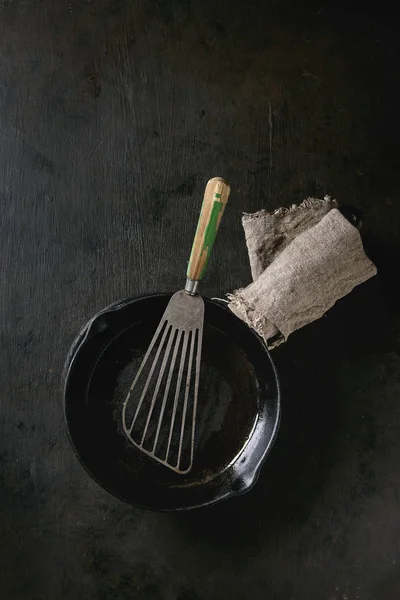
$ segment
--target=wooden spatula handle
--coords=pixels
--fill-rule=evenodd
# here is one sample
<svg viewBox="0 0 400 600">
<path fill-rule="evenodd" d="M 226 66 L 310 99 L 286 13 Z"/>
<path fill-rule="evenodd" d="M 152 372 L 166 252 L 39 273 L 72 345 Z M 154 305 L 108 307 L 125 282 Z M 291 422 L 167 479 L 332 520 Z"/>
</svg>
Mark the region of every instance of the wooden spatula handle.
<svg viewBox="0 0 400 600">
<path fill-rule="evenodd" d="M 230 192 L 230 186 L 225 180 L 218 177 L 209 180 L 206 186 L 203 202 L 187 270 L 187 277 L 191 280 L 198 281 L 203 278 L 218 229 Z"/>
</svg>

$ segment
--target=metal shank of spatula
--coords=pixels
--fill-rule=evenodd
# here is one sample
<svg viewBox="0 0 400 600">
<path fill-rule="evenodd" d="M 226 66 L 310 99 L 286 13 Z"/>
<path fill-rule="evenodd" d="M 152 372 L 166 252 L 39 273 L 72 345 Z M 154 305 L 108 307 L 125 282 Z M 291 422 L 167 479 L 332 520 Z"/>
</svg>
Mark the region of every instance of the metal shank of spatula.
<svg viewBox="0 0 400 600">
<path fill-rule="evenodd" d="M 188 473 L 192 468 L 194 456 L 197 406 L 204 318 L 204 300 L 197 294 L 198 285 L 204 274 L 216 235 L 230 192 L 230 187 L 222 178 L 216 177 L 207 183 L 200 215 L 188 266 L 185 289 L 175 293 L 170 300 L 130 388 L 123 406 L 122 415 L 123 429 L 130 442 L 144 453 L 179 474 Z"/>
</svg>

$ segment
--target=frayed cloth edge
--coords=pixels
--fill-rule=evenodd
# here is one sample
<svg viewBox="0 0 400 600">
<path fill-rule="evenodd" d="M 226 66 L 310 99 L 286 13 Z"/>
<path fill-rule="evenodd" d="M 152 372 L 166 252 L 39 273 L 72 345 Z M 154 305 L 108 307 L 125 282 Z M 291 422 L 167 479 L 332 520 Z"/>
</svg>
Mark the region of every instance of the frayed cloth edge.
<svg viewBox="0 0 400 600">
<path fill-rule="evenodd" d="M 270 322 L 277 330 L 276 334 L 269 338 L 268 339 L 262 323 L 260 319 L 253 320 L 249 314 L 254 310 L 241 295 L 242 288 L 230 293 L 226 294 L 228 306 L 232 311 L 231 306 L 236 306 L 244 311 L 245 323 L 259 335 L 265 342 L 269 351 L 286 341 L 285 337 L 279 330 L 275 323 L 271 321 Z"/>
<path fill-rule="evenodd" d="M 329 204 L 333 208 L 338 208 L 338 203 L 336 199 L 332 199 L 328 194 L 322 199 L 320 199 L 309 197 L 299 204 L 293 204 L 288 207 L 281 207 L 271 212 L 263 209 L 254 213 L 248 213 L 244 212 L 242 217 L 243 221 L 249 221 L 264 217 L 265 216 L 274 216 L 280 218 L 297 211 L 313 209 L 318 209 L 325 203 Z"/>
</svg>

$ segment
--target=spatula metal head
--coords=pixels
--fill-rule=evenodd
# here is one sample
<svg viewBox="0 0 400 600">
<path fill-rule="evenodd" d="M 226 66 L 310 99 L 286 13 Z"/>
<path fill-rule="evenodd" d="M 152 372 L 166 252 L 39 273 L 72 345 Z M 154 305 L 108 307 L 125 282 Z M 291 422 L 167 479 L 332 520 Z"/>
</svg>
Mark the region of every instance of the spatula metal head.
<svg viewBox="0 0 400 600">
<path fill-rule="evenodd" d="M 199 295 L 191 296 L 183 290 L 173 295 L 165 311 L 130 389 L 123 408 L 123 426 L 126 434 L 132 443 L 154 459 L 177 472 L 183 474 L 191 469 L 193 460 L 197 402 L 200 371 L 201 348 L 204 317 L 204 301 Z"/>
<path fill-rule="evenodd" d="M 194 456 L 196 421 L 204 314 L 204 301 L 197 293 L 197 286 L 204 273 L 215 237 L 230 191 L 229 185 L 219 177 L 208 182 L 187 272 L 186 287 L 172 296 L 131 386 L 123 406 L 122 417 L 124 431 L 130 442 L 146 454 L 179 474 L 185 474 L 191 470 Z"/>
</svg>

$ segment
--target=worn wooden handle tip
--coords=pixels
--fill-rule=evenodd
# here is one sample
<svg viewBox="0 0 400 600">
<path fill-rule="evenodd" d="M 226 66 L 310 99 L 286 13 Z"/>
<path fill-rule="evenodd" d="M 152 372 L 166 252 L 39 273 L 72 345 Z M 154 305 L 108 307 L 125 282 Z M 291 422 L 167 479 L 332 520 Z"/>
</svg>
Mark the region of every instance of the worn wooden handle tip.
<svg viewBox="0 0 400 600">
<path fill-rule="evenodd" d="M 230 194 L 230 186 L 222 177 L 214 177 L 208 181 L 205 191 L 200 215 L 187 270 L 187 278 L 197 281 L 201 280 L 206 269 L 210 255 L 216 236 L 224 210 Z"/>
</svg>

